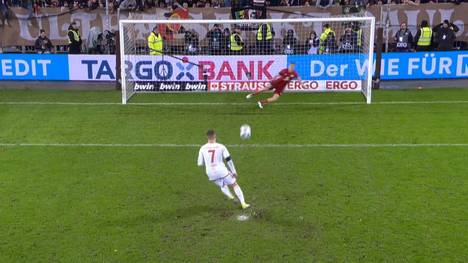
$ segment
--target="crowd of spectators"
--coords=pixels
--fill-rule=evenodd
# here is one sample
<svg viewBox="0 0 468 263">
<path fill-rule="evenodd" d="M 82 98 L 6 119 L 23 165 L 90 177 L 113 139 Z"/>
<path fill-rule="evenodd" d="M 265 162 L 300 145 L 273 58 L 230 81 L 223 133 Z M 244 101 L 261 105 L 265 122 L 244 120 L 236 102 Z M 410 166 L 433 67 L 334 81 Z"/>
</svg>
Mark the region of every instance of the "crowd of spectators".
<svg viewBox="0 0 468 263">
<path fill-rule="evenodd" d="M 144 54 L 156 55 L 171 54 L 198 55 L 202 54 L 219 55 L 235 55 L 312 54 L 355 53 L 364 52 L 363 45 L 366 36 L 357 21 L 341 25 L 337 30 L 327 23 L 323 25 L 322 31 L 318 34 L 312 30 L 304 37 L 297 36 L 293 29 L 288 29 L 283 35 L 275 39 L 276 33 L 271 25 L 267 23 L 258 24 L 254 36 L 246 37 L 243 33 L 243 28 L 237 24 L 233 26 L 231 31 L 229 27 L 224 28 L 221 24 L 215 24 L 207 33 L 203 42 L 197 31 L 193 29 L 182 29 L 182 43 L 176 44 L 167 41 L 157 25 L 148 35 L 146 47 L 140 48 Z M 422 51 L 449 51 L 455 49 L 456 32 L 460 31 L 456 25 L 446 20 L 430 28 L 427 21 L 423 20 L 414 36 L 405 23 L 401 24 L 399 29 L 394 36 L 393 50 L 401 52 Z M 99 27 L 92 27 L 86 39 L 86 43 L 83 43 L 77 24 L 72 22 L 68 29 L 68 53 L 73 54 L 87 53 L 92 54 L 110 54 L 115 53 L 115 34 L 107 30 L 103 32 Z M 54 52 L 54 46 L 45 31 L 41 29 L 34 45 L 35 51 L 41 54 Z"/>
</svg>

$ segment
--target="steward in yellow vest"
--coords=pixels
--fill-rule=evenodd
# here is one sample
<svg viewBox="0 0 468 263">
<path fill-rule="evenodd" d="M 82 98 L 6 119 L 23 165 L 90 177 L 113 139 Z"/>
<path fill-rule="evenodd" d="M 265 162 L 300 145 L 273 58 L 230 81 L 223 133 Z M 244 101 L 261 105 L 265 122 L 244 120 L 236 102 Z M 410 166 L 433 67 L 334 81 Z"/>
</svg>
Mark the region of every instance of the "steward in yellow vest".
<svg viewBox="0 0 468 263">
<path fill-rule="evenodd" d="M 272 49 L 272 44 L 275 33 L 270 24 L 266 23 L 260 25 L 257 31 L 256 40 L 256 44 L 257 50 L 259 54 L 267 54 L 271 53 Z"/>
<path fill-rule="evenodd" d="M 319 54 L 329 53 L 333 53 L 334 52 L 336 48 L 336 44 L 335 33 L 332 29 L 329 24 L 325 24 L 324 26 L 324 30 L 320 37 L 320 41 Z"/>
<path fill-rule="evenodd" d="M 240 27 L 236 26 L 235 25 L 234 31 L 230 36 L 230 53 L 234 55 L 237 54 L 241 54 L 244 49 L 244 42 L 241 35 L 240 34 Z"/>
<path fill-rule="evenodd" d="M 68 53 L 71 54 L 81 54 L 81 47 L 82 41 L 77 27 L 76 22 L 72 22 L 69 27 L 68 30 L 67 37 L 68 35 Z"/>
<path fill-rule="evenodd" d="M 421 26 L 417 33 L 415 37 L 416 47 L 417 51 L 427 51 L 431 50 L 432 38 L 432 30 L 429 26 L 427 21 L 423 20 L 421 23 Z"/>
<path fill-rule="evenodd" d="M 149 51 L 150 55 L 163 55 L 163 49 L 164 47 L 163 42 L 163 38 L 159 32 L 158 26 L 155 26 L 150 34 L 147 39 Z"/>
</svg>

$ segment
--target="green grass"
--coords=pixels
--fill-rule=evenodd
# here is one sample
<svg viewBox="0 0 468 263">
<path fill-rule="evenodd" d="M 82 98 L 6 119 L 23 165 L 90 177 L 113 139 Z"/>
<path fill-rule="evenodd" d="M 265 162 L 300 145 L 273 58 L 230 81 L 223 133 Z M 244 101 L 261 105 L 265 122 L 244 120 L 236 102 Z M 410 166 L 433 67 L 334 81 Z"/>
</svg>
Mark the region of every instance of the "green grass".
<svg viewBox="0 0 468 263">
<path fill-rule="evenodd" d="M 0 262 L 465 262 L 468 258 L 468 147 L 287 148 L 237 147 L 229 148 L 239 172 L 239 182 L 252 209 L 242 212 L 237 205 L 226 200 L 216 186 L 208 182 L 203 170 L 196 166 L 197 148 L 193 147 L 9 147 L 0 147 Z M 1 104 L 14 101 L 120 102 L 119 92 L 22 91 L 0 91 L 0 143 L 8 143 L 199 144 L 204 143 L 204 132 L 209 128 L 216 128 L 220 142 L 227 144 L 373 144 L 468 143 L 468 103 L 442 104 L 272 105 L 261 111 L 250 105 L 157 106 L 153 105 L 40 105 Z M 375 101 L 468 101 L 468 89 L 377 91 L 374 95 Z M 136 96 L 131 102 L 245 102 L 242 94 L 149 94 Z M 320 102 L 363 101 L 360 94 L 285 94 L 280 102 Z M 252 125 L 253 137 L 248 141 L 241 141 L 238 134 L 239 126 L 245 123 Z M 240 214 L 249 214 L 250 220 L 242 222 L 235 219 Z"/>
</svg>

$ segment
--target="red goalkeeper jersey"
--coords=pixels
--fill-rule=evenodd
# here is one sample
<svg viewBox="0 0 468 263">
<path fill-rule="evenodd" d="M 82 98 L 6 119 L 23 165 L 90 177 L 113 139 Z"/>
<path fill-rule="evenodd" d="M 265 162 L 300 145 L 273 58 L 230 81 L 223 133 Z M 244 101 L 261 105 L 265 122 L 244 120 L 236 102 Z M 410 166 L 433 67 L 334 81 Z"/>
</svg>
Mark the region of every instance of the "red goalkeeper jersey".
<svg viewBox="0 0 468 263">
<path fill-rule="evenodd" d="M 285 88 L 290 81 L 298 78 L 298 75 L 296 71 L 291 72 L 290 73 L 288 69 L 284 69 L 279 72 L 279 73 L 271 82 L 272 88 L 275 89 L 275 92 L 281 93 Z"/>
</svg>

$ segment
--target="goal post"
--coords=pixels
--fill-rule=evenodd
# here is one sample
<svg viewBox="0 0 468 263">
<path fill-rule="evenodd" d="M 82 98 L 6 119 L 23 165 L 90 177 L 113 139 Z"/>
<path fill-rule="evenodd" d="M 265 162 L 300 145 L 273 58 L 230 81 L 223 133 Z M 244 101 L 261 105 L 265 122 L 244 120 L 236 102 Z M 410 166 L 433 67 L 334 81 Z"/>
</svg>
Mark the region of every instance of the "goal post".
<svg viewBox="0 0 468 263">
<path fill-rule="evenodd" d="M 375 18 L 371 16 L 348 16 L 344 17 L 332 17 L 288 19 L 242 20 L 156 20 L 132 19 L 119 21 L 120 40 L 122 103 L 126 104 L 135 93 L 182 92 L 252 92 L 262 88 L 282 69 L 293 63 L 302 80 L 302 85 L 297 81 L 293 81 L 286 87 L 286 92 L 362 92 L 367 103 L 371 103 L 374 52 Z"/>
</svg>

